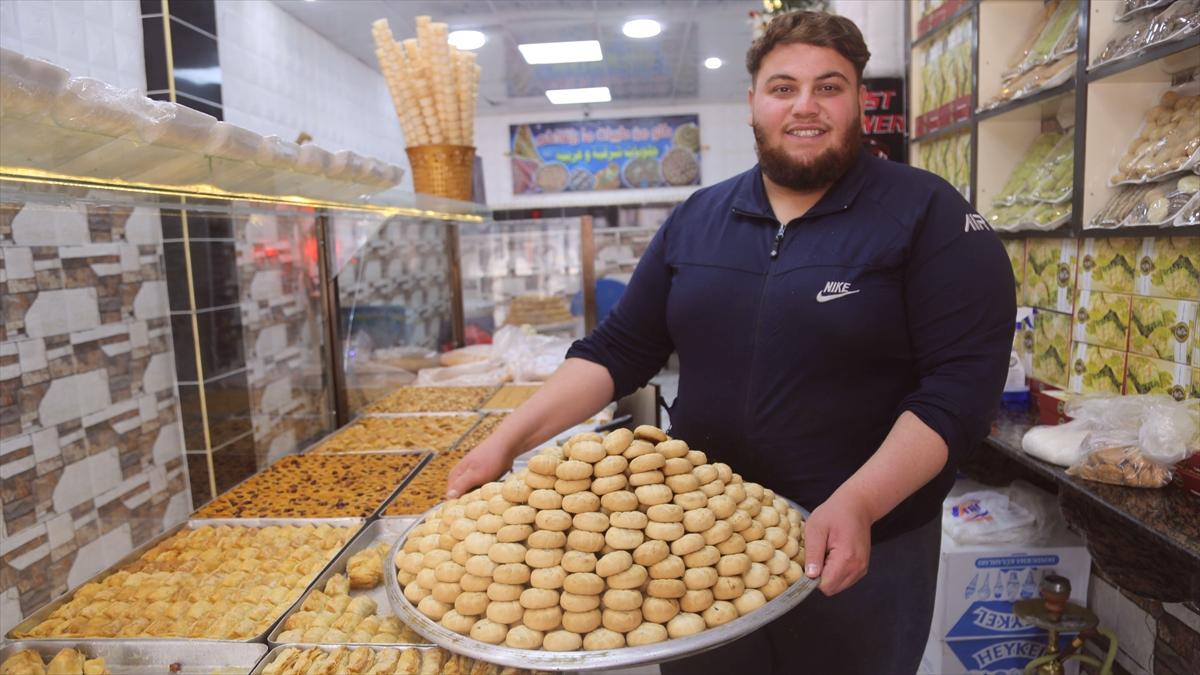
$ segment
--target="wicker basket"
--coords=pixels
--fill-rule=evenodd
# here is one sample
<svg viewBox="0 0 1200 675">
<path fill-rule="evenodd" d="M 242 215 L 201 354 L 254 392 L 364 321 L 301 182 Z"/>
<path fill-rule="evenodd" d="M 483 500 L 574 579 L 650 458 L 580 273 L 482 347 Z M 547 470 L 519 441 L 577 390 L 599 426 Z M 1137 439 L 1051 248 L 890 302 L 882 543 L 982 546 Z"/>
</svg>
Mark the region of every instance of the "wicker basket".
<svg viewBox="0 0 1200 675">
<path fill-rule="evenodd" d="M 440 196 L 469 202 L 472 196 L 472 179 L 475 150 L 473 146 L 435 144 L 429 145 L 408 147 L 406 151 L 412 168 L 412 175 L 415 192 Z"/>
</svg>

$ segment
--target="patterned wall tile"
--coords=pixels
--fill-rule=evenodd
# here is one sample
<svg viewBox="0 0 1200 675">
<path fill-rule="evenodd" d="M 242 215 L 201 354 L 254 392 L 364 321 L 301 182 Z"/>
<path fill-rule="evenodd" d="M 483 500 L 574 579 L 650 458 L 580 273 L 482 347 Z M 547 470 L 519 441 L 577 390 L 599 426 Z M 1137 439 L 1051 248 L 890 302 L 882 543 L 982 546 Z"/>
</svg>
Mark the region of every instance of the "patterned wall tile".
<svg viewBox="0 0 1200 675">
<path fill-rule="evenodd" d="M 0 240 L 5 288 L 0 337 L 0 468 L 4 543 L 0 558 L 0 603 L 5 607 L 5 627 L 13 624 L 12 608 L 24 615 L 63 593 L 186 516 L 189 499 L 175 389 L 166 293 L 162 285 L 163 258 L 155 209 L 81 205 L 67 207 L 9 201 L 0 206 Z"/>
</svg>

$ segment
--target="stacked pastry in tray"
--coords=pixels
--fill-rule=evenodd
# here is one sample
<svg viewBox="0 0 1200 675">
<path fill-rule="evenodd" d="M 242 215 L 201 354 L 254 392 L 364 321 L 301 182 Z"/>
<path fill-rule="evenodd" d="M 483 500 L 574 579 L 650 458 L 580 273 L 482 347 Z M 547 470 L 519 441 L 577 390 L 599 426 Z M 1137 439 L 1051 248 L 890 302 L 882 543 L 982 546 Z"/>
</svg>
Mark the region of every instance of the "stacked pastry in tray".
<svg viewBox="0 0 1200 675">
<path fill-rule="evenodd" d="M 595 650 L 646 645 L 714 629 L 758 609 L 803 577 L 803 516 L 786 501 L 760 485 L 744 481 L 727 464 L 709 463 L 705 454 L 651 426 L 643 426 L 633 432 L 621 428 L 605 436 L 593 433 L 575 435 L 562 447 L 550 447 L 530 460 L 528 468 L 446 503 L 409 532 L 394 562 L 405 597 L 426 617 L 453 632 L 487 644 L 554 651 Z"/>
<path fill-rule="evenodd" d="M 351 590 L 367 590 L 381 586 L 383 579 L 383 562 L 390 547 L 385 541 L 360 551 L 348 559 L 346 573 L 331 576 L 322 589 L 311 591 L 298 611 L 288 616 L 282 624 L 283 631 L 274 640 L 279 643 L 356 643 L 423 644 L 428 642 L 391 614 L 378 615 L 379 604 L 366 594 L 351 595 Z"/>
<path fill-rule="evenodd" d="M 315 673 L 377 675 L 521 675 L 531 672 L 521 669 L 498 666 L 470 659 L 436 647 L 422 648 L 384 649 L 367 647 L 307 648 L 283 648 L 269 657 L 270 661 L 262 670 L 262 675 L 308 675 Z"/>
<path fill-rule="evenodd" d="M 351 537 L 356 528 L 306 524 L 257 527 L 223 525 L 186 528 L 164 539 L 135 560 L 97 581 L 82 585 L 69 600 L 32 628 L 13 632 L 16 638 L 79 637 L 182 637 L 247 640 L 263 634 L 300 596 L 305 589 Z"/>
<path fill-rule="evenodd" d="M 427 462 L 420 471 L 397 497 L 385 508 L 385 515 L 392 516 L 419 515 L 440 502 L 444 495 L 450 470 L 472 449 L 488 437 L 506 416 L 503 412 L 485 415 L 479 422 L 452 450 L 438 453 Z"/>
</svg>

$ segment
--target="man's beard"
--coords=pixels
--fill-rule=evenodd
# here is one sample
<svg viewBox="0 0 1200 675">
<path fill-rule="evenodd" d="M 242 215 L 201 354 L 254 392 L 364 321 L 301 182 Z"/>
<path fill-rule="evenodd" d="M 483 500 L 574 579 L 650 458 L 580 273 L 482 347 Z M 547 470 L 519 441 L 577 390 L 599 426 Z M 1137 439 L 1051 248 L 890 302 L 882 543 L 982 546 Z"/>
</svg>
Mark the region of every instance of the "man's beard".
<svg viewBox="0 0 1200 675">
<path fill-rule="evenodd" d="M 763 173 L 775 184 L 801 192 L 810 191 L 827 187 L 848 171 L 857 159 L 862 145 L 862 130 L 858 124 L 851 124 L 845 134 L 844 142 L 835 145 L 806 160 L 799 160 L 791 156 L 780 145 L 772 146 L 756 121 L 752 125 L 756 143 L 756 150 Z"/>
</svg>

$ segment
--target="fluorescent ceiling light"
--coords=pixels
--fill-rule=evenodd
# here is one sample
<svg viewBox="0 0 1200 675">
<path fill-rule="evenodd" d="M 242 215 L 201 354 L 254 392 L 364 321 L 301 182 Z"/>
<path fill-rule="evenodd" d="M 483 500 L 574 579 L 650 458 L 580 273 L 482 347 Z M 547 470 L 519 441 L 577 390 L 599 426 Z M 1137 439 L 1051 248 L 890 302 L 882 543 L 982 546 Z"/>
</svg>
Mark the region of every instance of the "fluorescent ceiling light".
<svg viewBox="0 0 1200 675">
<path fill-rule="evenodd" d="M 547 90 L 545 94 L 552 104 L 573 104 L 603 102 L 611 102 L 611 95 L 608 87 L 592 87 L 586 88 Z"/>
<path fill-rule="evenodd" d="M 723 61 L 717 57 L 709 57 L 704 61 L 704 65 L 707 69 L 714 70 L 719 68 L 723 65 Z"/>
<path fill-rule="evenodd" d="M 656 36 L 661 32 L 661 25 L 657 21 L 650 19 L 635 19 L 626 22 L 623 26 L 623 32 L 625 36 L 632 38 L 648 38 Z"/>
<path fill-rule="evenodd" d="M 599 42 L 595 40 L 582 41 L 521 44 L 517 47 L 528 64 L 533 65 L 601 61 L 603 57 Z"/>
<path fill-rule="evenodd" d="M 470 51 L 482 47 L 486 42 L 486 36 L 482 32 L 474 30 L 457 30 L 449 33 L 448 37 L 448 41 L 450 45 L 460 50 Z"/>
</svg>

